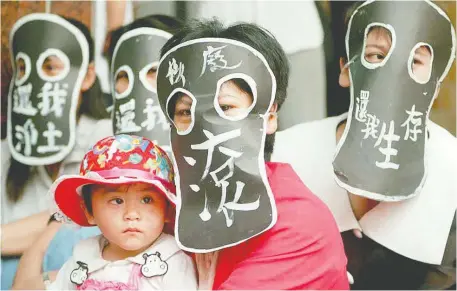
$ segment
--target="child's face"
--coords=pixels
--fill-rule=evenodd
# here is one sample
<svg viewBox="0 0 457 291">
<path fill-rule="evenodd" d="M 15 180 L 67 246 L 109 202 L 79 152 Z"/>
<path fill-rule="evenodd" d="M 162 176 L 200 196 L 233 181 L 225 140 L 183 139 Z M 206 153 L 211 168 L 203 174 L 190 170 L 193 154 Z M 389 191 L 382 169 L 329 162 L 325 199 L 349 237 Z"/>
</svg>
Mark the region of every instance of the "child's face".
<svg viewBox="0 0 457 291">
<path fill-rule="evenodd" d="M 386 28 L 374 26 L 369 32 L 366 40 L 364 57 L 367 62 L 372 63 L 380 63 L 385 59 L 388 54 L 392 44 L 390 32 Z M 427 81 L 431 67 L 431 62 L 432 58 L 430 50 L 427 46 L 421 46 L 414 52 L 413 61 L 411 65 L 412 71 L 417 80 L 422 82 Z M 343 68 L 344 64 L 340 62 L 341 67 L 341 71 L 339 83 L 343 87 L 350 87 L 349 75 L 347 68 Z"/>
<path fill-rule="evenodd" d="M 129 184 L 112 186 L 102 185 L 92 185 L 92 215 L 86 213 L 89 222 L 98 226 L 105 237 L 109 242 L 124 250 L 141 252 L 148 248 L 161 234 L 166 221 L 167 201 L 164 195 L 157 191 L 153 186 L 142 183 Z"/>
<path fill-rule="evenodd" d="M 232 117 L 240 116 L 246 112 L 253 103 L 253 97 L 248 93 L 239 88 L 233 81 L 226 81 L 221 86 L 219 92 L 218 101 L 220 109 L 222 110 L 225 116 Z M 173 120 L 178 131 L 185 131 L 190 125 L 192 120 L 191 107 L 194 99 L 184 94 L 179 96 L 176 102 L 174 113 Z M 270 134 L 276 131 L 277 124 L 277 120 L 274 115 L 274 118 L 269 118 L 268 123 L 267 134 Z M 273 106 L 272 111 L 276 111 L 276 106 Z"/>
</svg>

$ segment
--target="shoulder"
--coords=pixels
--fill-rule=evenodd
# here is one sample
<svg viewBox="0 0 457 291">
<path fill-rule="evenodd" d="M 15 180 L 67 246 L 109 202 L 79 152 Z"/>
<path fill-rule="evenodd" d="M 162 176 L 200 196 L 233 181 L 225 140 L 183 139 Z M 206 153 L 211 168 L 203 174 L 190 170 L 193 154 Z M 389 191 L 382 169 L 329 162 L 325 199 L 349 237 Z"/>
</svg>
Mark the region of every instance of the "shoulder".
<svg viewBox="0 0 457 291">
<path fill-rule="evenodd" d="M 87 139 L 88 147 L 93 145 L 98 141 L 106 137 L 113 135 L 113 128 L 111 119 L 102 119 L 98 120 L 82 114 L 79 124 L 78 124 L 80 135 L 86 135 Z"/>
<path fill-rule="evenodd" d="M 174 237 L 170 235 L 163 233 L 159 238 L 155 244 L 148 249 L 146 260 L 142 268 L 147 267 L 152 267 L 147 270 L 154 270 L 153 265 L 159 263 L 160 265 L 160 269 L 166 269 L 166 271 L 163 275 L 163 289 L 178 289 L 197 290 L 196 273 L 192 258 L 179 248 Z"/>
<path fill-rule="evenodd" d="M 274 149 L 272 156 L 272 161 L 285 162 L 291 163 L 294 167 L 299 167 L 303 162 L 307 163 L 311 162 L 313 163 L 319 160 L 321 156 L 328 156 L 332 157 L 336 146 L 336 130 L 339 123 L 344 120 L 346 115 L 339 116 L 327 118 L 320 120 L 299 124 L 285 130 L 276 133 Z"/>
<path fill-rule="evenodd" d="M 100 256 L 100 251 L 101 247 L 100 245 L 102 242 L 102 235 L 97 235 L 84 239 L 80 240 L 74 247 L 73 252 L 73 257 L 79 260 L 81 260 L 88 261 Z"/>
<path fill-rule="evenodd" d="M 278 163 L 267 163 L 268 167 L 275 166 L 275 170 L 269 175 L 269 179 L 273 194 L 275 198 L 278 214 L 278 219 L 277 223 L 272 230 L 280 232 L 284 230 L 294 234 L 295 238 L 289 237 L 293 241 L 298 240 L 302 242 L 295 241 L 300 245 L 304 246 L 307 244 L 311 245 L 317 242 L 322 246 L 327 245 L 338 245 L 338 247 L 342 247 L 341 237 L 335 221 L 331 212 L 324 202 L 317 197 L 300 179 L 290 165 Z"/>
<path fill-rule="evenodd" d="M 430 148 L 430 154 L 434 156 L 441 157 L 445 156 L 453 159 L 457 159 L 457 151 L 454 150 L 457 148 L 457 138 L 445 129 L 432 121 L 428 121 L 427 128 L 430 134 L 429 140 Z"/>
<path fill-rule="evenodd" d="M 424 186 L 431 190 L 434 187 L 442 187 L 442 185 L 447 185 L 453 189 L 457 189 L 452 181 L 454 181 L 457 174 L 457 167 L 455 166 L 457 163 L 457 138 L 450 133 L 445 129 L 435 123 L 429 121 L 427 126 L 430 135 L 427 144 L 426 155 L 426 159 L 428 166 L 428 176 Z M 428 187 L 432 186 L 432 188 Z"/>
</svg>

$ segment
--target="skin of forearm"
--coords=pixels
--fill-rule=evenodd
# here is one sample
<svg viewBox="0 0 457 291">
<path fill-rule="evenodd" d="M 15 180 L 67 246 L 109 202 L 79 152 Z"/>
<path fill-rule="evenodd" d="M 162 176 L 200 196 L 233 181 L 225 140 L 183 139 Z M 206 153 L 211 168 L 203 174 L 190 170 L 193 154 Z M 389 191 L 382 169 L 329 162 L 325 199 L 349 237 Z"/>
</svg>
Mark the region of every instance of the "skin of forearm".
<svg viewBox="0 0 457 291">
<path fill-rule="evenodd" d="M 25 251 L 20 260 L 13 285 L 13 289 L 41 290 L 45 289 L 42 276 L 42 266 L 45 255 L 50 243 L 62 224 L 57 222 L 53 222 L 45 228 L 46 229 L 34 244 L 30 248 Z M 49 272 L 50 279 L 51 281 L 55 280 L 56 272 Z"/>
<path fill-rule="evenodd" d="M 106 1 L 107 24 L 107 31 L 111 31 L 122 26 L 124 23 L 124 18 L 126 6 L 126 1 Z"/>
<path fill-rule="evenodd" d="M 45 229 L 50 216 L 48 210 L 43 212 L 39 213 L 17 221 L 10 223 L 1 225 L 1 252 L 2 256 L 9 256 L 22 255 L 38 238 Z"/>
</svg>

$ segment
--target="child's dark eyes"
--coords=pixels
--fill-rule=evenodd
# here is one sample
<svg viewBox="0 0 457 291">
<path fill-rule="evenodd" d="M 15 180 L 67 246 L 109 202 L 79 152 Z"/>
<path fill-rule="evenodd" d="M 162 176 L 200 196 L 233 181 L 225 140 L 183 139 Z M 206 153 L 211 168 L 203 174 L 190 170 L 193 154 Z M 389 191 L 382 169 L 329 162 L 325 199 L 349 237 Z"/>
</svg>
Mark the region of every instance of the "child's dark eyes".
<svg viewBox="0 0 457 291">
<path fill-rule="evenodd" d="M 142 199 L 142 203 L 146 204 L 150 204 L 152 202 L 152 198 L 150 197 L 145 197 Z"/>
<path fill-rule="evenodd" d="M 119 205 L 123 203 L 123 200 L 120 198 L 113 198 L 115 199 L 111 199 L 109 202 L 110 204 Z"/>
</svg>

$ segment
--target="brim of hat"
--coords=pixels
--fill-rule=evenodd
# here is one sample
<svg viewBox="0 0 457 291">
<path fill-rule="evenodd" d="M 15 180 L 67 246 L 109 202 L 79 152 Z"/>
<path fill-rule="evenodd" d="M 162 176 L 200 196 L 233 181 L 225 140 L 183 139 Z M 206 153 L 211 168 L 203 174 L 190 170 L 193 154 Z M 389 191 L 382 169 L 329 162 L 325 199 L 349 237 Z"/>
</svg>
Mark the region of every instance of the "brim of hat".
<svg viewBox="0 0 457 291">
<path fill-rule="evenodd" d="M 72 220 L 75 223 L 81 226 L 94 226 L 88 222 L 83 210 L 84 200 L 78 190 L 83 186 L 91 184 L 104 185 L 114 185 L 138 183 L 145 183 L 153 186 L 169 200 L 174 206 L 176 203 L 176 196 L 165 187 L 160 179 L 130 179 L 126 178 L 118 179 L 110 179 L 86 177 L 74 175 L 61 176 L 57 181 L 55 181 L 51 190 L 53 194 L 55 202 L 62 213 Z"/>
</svg>

